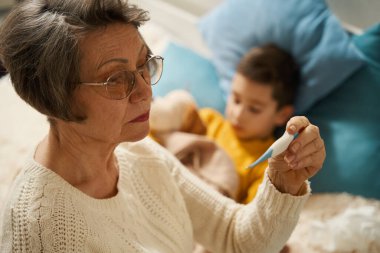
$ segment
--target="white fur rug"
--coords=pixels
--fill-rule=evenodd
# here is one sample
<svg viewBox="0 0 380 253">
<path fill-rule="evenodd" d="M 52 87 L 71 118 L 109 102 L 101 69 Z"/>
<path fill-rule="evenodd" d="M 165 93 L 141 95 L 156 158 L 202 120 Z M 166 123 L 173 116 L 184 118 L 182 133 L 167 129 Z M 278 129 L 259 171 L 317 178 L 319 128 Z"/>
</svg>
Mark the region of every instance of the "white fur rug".
<svg viewBox="0 0 380 253">
<path fill-rule="evenodd" d="M 339 194 L 313 194 L 306 204 L 301 214 L 300 220 L 288 242 L 290 249 L 290 253 L 380 253 L 380 201 L 368 199 L 343 193 Z"/>
</svg>

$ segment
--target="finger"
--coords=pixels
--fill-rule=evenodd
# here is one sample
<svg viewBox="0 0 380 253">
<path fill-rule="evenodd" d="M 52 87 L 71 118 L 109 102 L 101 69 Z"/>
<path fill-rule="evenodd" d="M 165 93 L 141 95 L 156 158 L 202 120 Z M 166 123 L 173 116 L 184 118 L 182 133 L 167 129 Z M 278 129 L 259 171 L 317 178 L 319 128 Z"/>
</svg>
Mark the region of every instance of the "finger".
<svg viewBox="0 0 380 253">
<path fill-rule="evenodd" d="M 299 137 L 292 142 L 289 146 L 289 150 L 293 153 L 295 154 L 296 153 L 302 149 L 310 143 L 318 139 L 321 139 L 318 126 L 313 125 L 309 125 L 304 129 L 302 133 L 300 133 Z"/>
<path fill-rule="evenodd" d="M 306 117 L 302 116 L 294 116 L 288 121 L 287 126 L 286 128 L 289 134 L 293 134 L 298 133 L 300 132 L 310 124 L 309 120 Z"/>
<path fill-rule="evenodd" d="M 305 151 L 309 154 L 299 155 L 297 153 L 296 157 L 289 163 L 288 161 L 289 166 L 293 169 L 301 168 L 311 166 L 317 166 L 315 167 L 322 166 L 326 156 L 326 152 L 324 144 L 322 139 L 319 140 L 317 144 L 310 143 L 307 148 L 310 151 Z M 315 147 L 309 147 L 312 145 L 316 145 L 318 148 L 314 151 Z M 289 157 L 287 160 L 289 161 Z"/>
<path fill-rule="evenodd" d="M 323 148 L 322 150 L 318 151 L 300 159 L 289 164 L 289 167 L 296 170 L 307 168 L 309 167 L 316 168 L 316 170 L 318 170 L 322 167 L 325 157 L 325 152 Z"/>
<path fill-rule="evenodd" d="M 314 176 L 314 175 L 318 173 L 318 171 L 322 168 L 320 167 L 307 167 L 305 168 L 304 169 L 306 174 L 308 179 L 309 179 Z"/>
<path fill-rule="evenodd" d="M 319 138 L 315 138 L 310 142 L 305 145 L 307 146 L 303 146 L 298 152 L 287 152 L 285 156 L 285 160 L 289 163 L 293 162 L 297 162 L 299 160 L 316 152 L 318 152 L 324 149 L 324 143 L 323 139 Z"/>
<path fill-rule="evenodd" d="M 268 159 L 268 164 L 269 166 L 272 170 L 276 170 L 284 172 L 286 171 L 290 171 L 291 169 L 287 163 L 284 163 L 284 160 L 279 156 L 275 156 L 277 157 L 272 157 Z"/>
</svg>

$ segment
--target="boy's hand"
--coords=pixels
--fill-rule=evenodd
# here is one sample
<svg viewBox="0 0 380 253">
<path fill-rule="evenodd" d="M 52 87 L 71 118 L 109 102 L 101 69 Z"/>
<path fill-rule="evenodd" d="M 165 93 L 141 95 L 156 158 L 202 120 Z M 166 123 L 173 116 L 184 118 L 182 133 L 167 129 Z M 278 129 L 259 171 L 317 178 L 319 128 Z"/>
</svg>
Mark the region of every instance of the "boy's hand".
<svg viewBox="0 0 380 253">
<path fill-rule="evenodd" d="M 306 189 L 304 182 L 308 179 L 316 174 L 321 168 L 326 156 L 324 142 L 320 136 L 318 127 L 311 124 L 307 118 L 302 116 L 297 116 L 292 118 L 288 121 L 286 129 L 288 133 L 292 134 L 299 133 L 299 136 L 291 143 L 286 151 L 275 157 L 269 159 L 269 163 L 268 174 L 271 181 L 280 192 L 287 193 L 294 195 L 302 195 Z"/>
</svg>

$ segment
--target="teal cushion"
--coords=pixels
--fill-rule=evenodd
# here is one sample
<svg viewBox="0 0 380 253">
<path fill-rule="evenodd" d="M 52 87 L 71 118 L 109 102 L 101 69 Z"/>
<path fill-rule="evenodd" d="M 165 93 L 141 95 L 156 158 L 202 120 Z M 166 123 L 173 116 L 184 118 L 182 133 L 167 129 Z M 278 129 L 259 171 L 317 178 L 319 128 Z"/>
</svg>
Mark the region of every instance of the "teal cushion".
<svg viewBox="0 0 380 253">
<path fill-rule="evenodd" d="M 362 53 L 363 58 L 371 65 L 377 68 L 380 68 L 380 46 L 380 23 L 371 27 L 367 30 L 363 36 L 355 36 L 353 39 L 354 44 L 359 48 Z"/>
<path fill-rule="evenodd" d="M 312 108 L 307 115 L 312 122 L 320 127 L 321 134 L 325 141 L 327 156 L 322 170 L 312 180 L 312 187 L 314 192 L 338 192 L 343 191 L 368 197 L 380 199 L 380 98 L 380 27 L 379 23 L 360 36 L 355 36 L 352 40 L 362 53 L 367 64 L 341 84 L 338 88 Z"/>
<path fill-rule="evenodd" d="M 169 43 L 163 54 L 164 60 L 164 69 L 162 77 L 158 84 L 153 87 L 153 96 L 163 96 L 175 89 L 186 89 L 193 95 L 199 107 L 210 107 L 215 109 L 222 113 L 224 112 L 225 103 L 222 91 L 219 85 L 219 79 L 214 66 L 207 58 L 203 57 L 191 50 L 175 43 Z"/>
<path fill-rule="evenodd" d="M 230 82 L 235 71 L 236 66 L 242 56 L 251 48 L 271 42 L 286 50 L 293 55 L 301 67 L 302 79 L 296 102 L 296 112 L 303 113 L 316 102 L 334 89 L 348 77 L 362 66 L 362 61 L 356 49 L 352 44 L 348 35 L 344 30 L 337 19 L 330 11 L 324 0 L 226 0 L 200 20 L 199 28 L 207 45 L 213 53 L 212 59 L 221 78 L 220 84 L 226 97 L 230 91 Z"/>
</svg>

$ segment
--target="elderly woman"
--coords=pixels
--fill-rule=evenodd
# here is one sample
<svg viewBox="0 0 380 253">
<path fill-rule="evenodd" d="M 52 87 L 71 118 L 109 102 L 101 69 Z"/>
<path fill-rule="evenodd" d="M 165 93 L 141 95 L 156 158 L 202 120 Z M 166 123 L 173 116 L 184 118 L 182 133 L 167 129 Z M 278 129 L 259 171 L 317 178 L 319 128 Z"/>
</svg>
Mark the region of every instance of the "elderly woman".
<svg viewBox="0 0 380 253">
<path fill-rule="evenodd" d="M 19 96 L 37 110 L 46 115 L 50 123 L 50 130 L 32 152 L 23 169 L 15 181 L 2 217 L 0 252 L 192 252 L 194 238 L 214 252 L 278 252 L 285 243 L 296 223 L 301 209 L 311 192 L 307 180 L 320 169 L 325 157 L 324 145 L 317 128 L 304 117 L 295 117 L 288 122 L 287 132 L 300 134 L 286 152 L 270 160 L 266 176 L 255 201 L 247 205 L 240 205 L 218 194 L 201 182 L 164 149 L 146 138 L 149 128 L 149 114 L 152 97 L 151 85 L 156 84 L 161 77 L 163 58 L 152 54 L 138 30 L 139 26 L 148 19 L 145 11 L 120 0 L 26 0 L 13 10 L 2 25 L 0 33 L 0 56 Z M 124 141 L 123 147 L 117 146 Z"/>
</svg>

